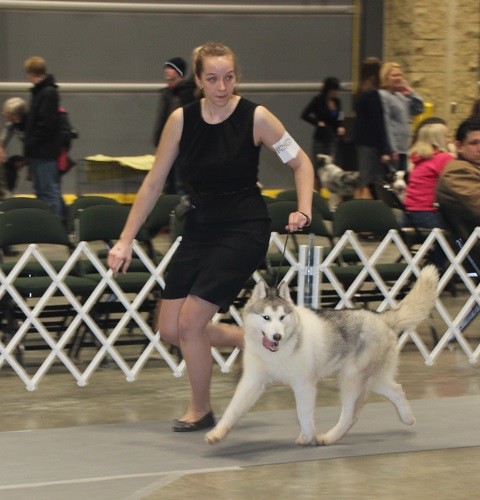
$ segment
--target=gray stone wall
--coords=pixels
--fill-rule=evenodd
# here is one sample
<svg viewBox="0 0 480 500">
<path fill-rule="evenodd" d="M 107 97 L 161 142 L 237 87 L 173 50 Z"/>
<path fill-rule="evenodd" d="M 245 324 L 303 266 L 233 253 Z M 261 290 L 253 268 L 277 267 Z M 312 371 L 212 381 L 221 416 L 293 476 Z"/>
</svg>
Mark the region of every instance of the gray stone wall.
<svg viewBox="0 0 480 500">
<path fill-rule="evenodd" d="M 462 120 L 469 115 L 474 100 L 480 97 L 478 83 L 480 79 L 480 0 L 474 0 L 393 0 L 384 0 L 384 61 L 396 61 L 401 64 L 407 79 L 417 92 L 427 101 L 434 105 L 434 114 L 446 119 L 452 132 Z"/>
</svg>

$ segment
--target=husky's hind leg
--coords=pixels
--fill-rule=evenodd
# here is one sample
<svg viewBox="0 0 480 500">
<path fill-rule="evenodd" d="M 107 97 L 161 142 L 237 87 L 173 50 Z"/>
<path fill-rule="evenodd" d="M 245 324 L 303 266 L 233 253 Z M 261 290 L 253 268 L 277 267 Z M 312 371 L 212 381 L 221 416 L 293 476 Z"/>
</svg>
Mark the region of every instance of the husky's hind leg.
<svg viewBox="0 0 480 500">
<path fill-rule="evenodd" d="M 372 386 L 372 391 L 384 396 L 388 398 L 395 406 L 402 422 L 409 426 L 414 425 L 416 421 L 409 403 L 405 396 L 405 394 L 401 385 L 392 380 L 384 380 L 376 383 Z"/>
<path fill-rule="evenodd" d="M 342 408 L 340 418 L 336 425 L 325 434 L 317 435 L 317 443 L 320 445 L 329 445 L 334 443 L 340 439 L 351 427 L 354 424 L 363 405 L 367 394 L 366 381 L 357 373 L 343 376 L 341 382 L 341 396 Z"/>
</svg>

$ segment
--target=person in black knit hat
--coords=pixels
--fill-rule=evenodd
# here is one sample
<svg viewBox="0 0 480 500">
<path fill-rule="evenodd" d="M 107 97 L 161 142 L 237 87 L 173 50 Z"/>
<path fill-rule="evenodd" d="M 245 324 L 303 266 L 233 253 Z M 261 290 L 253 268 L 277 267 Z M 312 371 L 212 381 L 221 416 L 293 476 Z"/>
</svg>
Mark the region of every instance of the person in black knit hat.
<svg viewBox="0 0 480 500">
<path fill-rule="evenodd" d="M 171 113 L 176 109 L 195 100 L 195 83 L 191 80 L 185 79 L 185 75 L 187 67 L 186 61 L 180 57 L 174 57 L 164 62 L 164 76 L 167 86 L 160 91 L 160 97 L 153 137 L 153 144 L 156 149 L 160 136 L 167 120 Z M 177 167 L 174 165 L 170 172 L 164 187 L 164 192 L 170 194 L 184 193 Z"/>
</svg>

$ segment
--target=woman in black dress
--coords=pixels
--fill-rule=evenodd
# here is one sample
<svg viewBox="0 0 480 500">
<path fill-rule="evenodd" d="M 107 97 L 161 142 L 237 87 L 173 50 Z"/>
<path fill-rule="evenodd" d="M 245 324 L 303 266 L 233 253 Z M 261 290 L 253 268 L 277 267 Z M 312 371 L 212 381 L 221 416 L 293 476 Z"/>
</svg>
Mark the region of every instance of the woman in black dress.
<svg viewBox="0 0 480 500">
<path fill-rule="evenodd" d="M 297 231 L 310 223 L 313 186 L 313 170 L 309 159 L 288 134 L 280 121 L 265 108 L 236 95 L 236 60 L 232 51 L 223 44 L 207 43 L 199 50 L 195 60 L 195 82 L 204 97 L 174 111 L 170 116 L 162 133 L 152 169 L 141 186 L 120 239 L 110 252 L 108 264 L 115 273 L 127 271 L 131 258 L 131 244 L 137 232 L 159 196 L 171 166 L 177 157 L 185 187 L 195 208 L 186 214 L 182 242 L 170 264 L 160 310 L 158 327 L 162 339 L 180 347 L 186 363 L 191 390 L 191 399 L 184 416 L 174 422 L 173 431 L 188 432 L 212 427 L 215 422 L 210 403 L 210 384 L 212 363 L 211 346 L 243 346 L 243 330 L 236 326 L 210 323 L 216 311 L 227 309 L 264 258 L 267 251 L 270 233 L 268 212 L 257 184 L 259 152 L 262 144 L 275 151 L 292 168 L 298 195 L 298 211 L 291 213 L 286 224 L 287 231 Z"/>
</svg>

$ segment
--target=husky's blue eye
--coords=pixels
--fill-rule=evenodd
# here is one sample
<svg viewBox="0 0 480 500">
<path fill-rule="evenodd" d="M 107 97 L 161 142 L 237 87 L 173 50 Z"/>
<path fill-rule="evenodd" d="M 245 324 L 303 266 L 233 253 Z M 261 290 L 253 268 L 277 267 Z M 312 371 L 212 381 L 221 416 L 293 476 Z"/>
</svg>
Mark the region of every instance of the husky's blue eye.
<svg viewBox="0 0 480 500">
<path fill-rule="evenodd" d="M 267 315 L 263 315 L 262 318 L 263 319 L 267 321 L 271 320 L 269 319 L 271 318 Z"/>
</svg>

